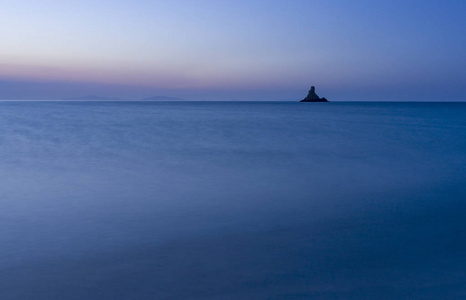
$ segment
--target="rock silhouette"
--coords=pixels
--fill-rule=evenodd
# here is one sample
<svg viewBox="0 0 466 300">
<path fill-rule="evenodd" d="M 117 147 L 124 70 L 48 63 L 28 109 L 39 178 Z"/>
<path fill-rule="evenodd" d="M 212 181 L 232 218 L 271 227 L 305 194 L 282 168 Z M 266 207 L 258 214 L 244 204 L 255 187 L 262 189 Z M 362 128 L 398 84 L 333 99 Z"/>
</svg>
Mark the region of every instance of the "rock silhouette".
<svg viewBox="0 0 466 300">
<path fill-rule="evenodd" d="M 325 98 L 320 98 L 315 92 L 315 87 L 313 86 L 311 86 L 311 88 L 308 93 L 307 97 L 300 101 L 301 102 L 327 102 L 329 101 Z"/>
</svg>

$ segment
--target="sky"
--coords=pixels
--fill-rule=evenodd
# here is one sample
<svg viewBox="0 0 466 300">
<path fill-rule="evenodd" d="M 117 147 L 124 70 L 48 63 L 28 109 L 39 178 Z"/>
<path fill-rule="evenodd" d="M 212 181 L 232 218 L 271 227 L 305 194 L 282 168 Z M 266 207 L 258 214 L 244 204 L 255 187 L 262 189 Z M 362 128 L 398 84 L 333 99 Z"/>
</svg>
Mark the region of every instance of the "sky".
<svg viewBox="0 0 466 300">
<path fill-rule="evenodd" d="M 305 97 L 311 85 L 315 85 L 318 95 L 334 101 L 466 101 L 466 1 L 397 0 L 389 1 L 365 0 L 253 0 L 98 0 L 3 0 L 0 11 L 0 99 L 58 99 L 89 95 L 105 96 L 133 100 L 154 96 L 168 96 L 194 100 L 299 100 Z"/>
</svg>

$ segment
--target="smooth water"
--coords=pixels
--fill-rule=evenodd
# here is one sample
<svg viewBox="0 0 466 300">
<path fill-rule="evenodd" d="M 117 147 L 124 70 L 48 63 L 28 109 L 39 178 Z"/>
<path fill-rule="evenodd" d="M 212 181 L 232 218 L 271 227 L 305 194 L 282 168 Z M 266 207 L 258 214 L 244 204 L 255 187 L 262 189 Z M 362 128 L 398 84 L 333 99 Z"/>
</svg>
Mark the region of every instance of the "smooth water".
<svg viewBox="0 0 466 300">
<path fill-rule="evenodd" d="M 99 102 L 0 102 L 0 300 L 129 299 L 466 299 L 466 103 L 351 103 Z"/>
</svg>

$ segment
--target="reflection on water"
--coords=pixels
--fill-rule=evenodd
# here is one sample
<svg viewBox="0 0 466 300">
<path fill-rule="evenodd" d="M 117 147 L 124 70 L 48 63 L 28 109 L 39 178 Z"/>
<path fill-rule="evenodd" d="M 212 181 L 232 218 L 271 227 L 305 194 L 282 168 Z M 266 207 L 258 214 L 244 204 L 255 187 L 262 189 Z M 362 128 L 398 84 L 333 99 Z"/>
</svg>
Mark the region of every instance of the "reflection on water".
<svg viewBox="0 0 466 300">
<path fill-rule="evenodd" d="M 430 103 L 254 103 L 0 102 L 0 299 L 310 299 L 458 299 L 466 296 L 464 219 L 466 192 L 466 139 L 461 138 L 466 130 L 466 105 Z"/>
</svg>

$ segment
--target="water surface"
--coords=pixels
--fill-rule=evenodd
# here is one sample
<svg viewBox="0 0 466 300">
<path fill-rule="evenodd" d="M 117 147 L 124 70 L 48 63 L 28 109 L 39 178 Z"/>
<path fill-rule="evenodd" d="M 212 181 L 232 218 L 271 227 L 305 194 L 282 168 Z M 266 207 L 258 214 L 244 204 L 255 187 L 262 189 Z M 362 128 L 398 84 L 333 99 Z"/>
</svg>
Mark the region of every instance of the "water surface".
<svg viewBox="0 0 466 300">
<path fill-rule="evenodd" d="M 357 103 L 93 102 L 0 102 L 0 299 L 394 299 L 458 299 L 466 297 L 465 222 L 466 204 L 466 103 Z"/>
</svg>

